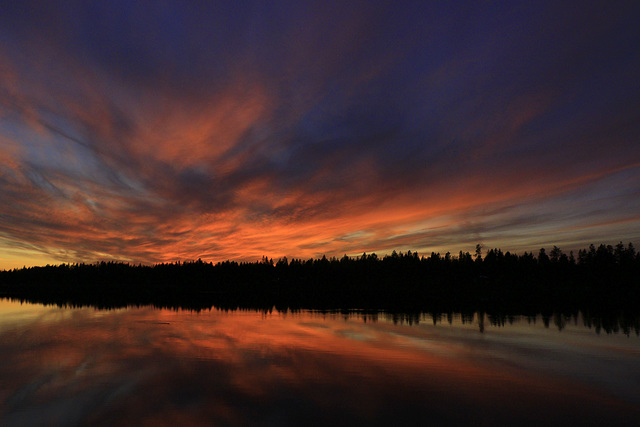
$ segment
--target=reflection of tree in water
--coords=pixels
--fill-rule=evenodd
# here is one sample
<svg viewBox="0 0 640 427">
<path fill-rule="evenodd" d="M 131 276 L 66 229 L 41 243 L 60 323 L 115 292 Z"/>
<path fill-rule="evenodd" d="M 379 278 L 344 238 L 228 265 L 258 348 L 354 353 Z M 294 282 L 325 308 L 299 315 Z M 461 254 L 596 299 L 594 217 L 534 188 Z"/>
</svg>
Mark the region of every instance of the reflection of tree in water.
<svg viewBox="0 0 640 427">
<path fill-rule="evenodd" d="M 610 313 L 612 312 L 600 313 L 594 313 L 586 312 L 583 314 L 585 327 L 593 328 L 598 333 L 604 331 L 607 333 L 619 333 L 621 332 L 628 336 L 634 331 L 636 335 L 640 335 L 640 317 L 636 314 L 626 312 Z"/>
<path fill-rule="evenodd" d="M 557 330 L 562 330 L 565 328 L 566 324 L 566 318 L 560 313 L 554 313 L 553 317 L 554 321 L 554 325 L 559 329 Z"/>
<path fill-rule="evenodd" d="M 396 323 L 417 324 L 425 321 L 423 314 L 430 313 L 429 321 L 436 325 L 444 321 L 451 323 L 455 316 L 462 316 L 462 322 L 470 322 L 476 313 L 484 313 L 477 320 L 481 331 L 485 328 L 484 312 L 491 326 L 504 326 L 513 322 L 516 316 L 540 317 L 547 328 L 552 324 L 561 330 L 580 313 L 584 313 L 585 324 L 597 331 L 630 333 L 638 330 L 638 314 L 640 310 L 640 255 L 633 246 L 620 243 L 614 247 L 602 245 L 578 251 L 577 258 L 555 246 L 549 253 L 543 248 L 537 253 L 512 254 L 495 248 L 484 252 L 481 245 L 476 246 L 475 260 L 468 252 L 457 255 L 432 253 L 421 257 L 415 252 L 397 253 L 382 257 L 372 254 L 353 257 L 311 259 L 307 260 L 282 258 L 276 262 L 266 257 L 255 263 L 222 262 L 215 264 L 201 261 L 159 264 L 154 267 L 113 262 L 36 267 L 0 272 L 0 294 L 17 299 L 69 306 L 91 306 L 105 309 L 141 305 L 199 310 L 212 308 L 293 311 L 303 309 L 340 311 L 347 318 L 355 312 L 344 308 L 357 308 L 365 321 L 376 321 L 380 312 Z"/>
</svg>

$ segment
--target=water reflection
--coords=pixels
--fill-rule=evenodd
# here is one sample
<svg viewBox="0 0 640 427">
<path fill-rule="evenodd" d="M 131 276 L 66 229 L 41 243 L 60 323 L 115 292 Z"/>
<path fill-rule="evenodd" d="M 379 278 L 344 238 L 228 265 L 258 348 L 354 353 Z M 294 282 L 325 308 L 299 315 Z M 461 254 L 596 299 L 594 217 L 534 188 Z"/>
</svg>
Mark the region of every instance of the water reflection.
<svg viewBox="0 0 640 427">
<path fill-rule="evenodd" d="M 492 319 L 479 314 L 409 315 L 357 312 L 351 313 L 208 310 L 190 311 L 145 307 L 111 310 L 58 308 L 4 301 L 0 303 L 0 351 L 4 358 L 0 368 L 0 414 L 4 425 L 187 424 L 387 424 L 409 423 L 452 424 L 540 423 L 633 424 L 640 415 L 640 341 L 637 336 L 599 335 L 584 326 L 582 316 L 562 320 L 562 328 L 546 328 L 544 317 Z"/>
<path fill-rule="evenodd" d="M 133 304 L 121 302 L 113 303 L 103 301 L 99 304 L 94 301 L 81 303 L 48 297 L 43 299 L 9 298 L 0 299 L 0 310 L 14 303 L 26 304 L 36 307 L 41 305 L 62 308 L 81 308 L 86 307 L 109 311 L 127 308 L 155 307 L 159 309 L 182 310 L 194 312 L 209 311 L 215 308 L 225 311 L 246 310 L 270 313 L 274 311 L 287 312 L 311 311 L 328 314 L 339 314 L 345 317 L 355 316 L 366 321 L 376 321 L 380 318 L 398 323 L 412 325 L 431 321 L 434 325 L 444 322 L 452 323 L 454 316 L 463 323 L 475 323 L 483 333 L 486 321 L 492 326 L 512 325 L 517 321 L 525 320 L 530 323 L 541 322 L 548 328 L 552 325 L 560 331 L 570 324 L 584 326 L 594 330 L 599 334 L 603 332 L 610 334 L 622 333 L 628 336 L 632 334 L 640 337 L 640 310 L 626 308 L 590 310 L 582 311 L 575 309 L 560 311 L 538 310 L 528 311 L 508 312 L 460 311 L 454 312 L 450 308 L 416 312 L 393 312 L 374 310 L 307 310 L 270 306 L 266 309 L 262 306 L 256 307 L 233 304 L 212 304 L 209 299 L 193 300 L 176 304 Z M 28 315 L 27 310 L 8 314 L 21 316 Z"/>
</svg>

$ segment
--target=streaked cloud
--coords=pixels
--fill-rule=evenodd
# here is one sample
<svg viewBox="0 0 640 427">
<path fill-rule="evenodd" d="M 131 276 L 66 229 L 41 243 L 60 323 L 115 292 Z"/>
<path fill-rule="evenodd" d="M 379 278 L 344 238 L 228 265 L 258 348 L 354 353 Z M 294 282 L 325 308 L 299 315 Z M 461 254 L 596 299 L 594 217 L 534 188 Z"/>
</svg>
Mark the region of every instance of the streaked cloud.
<svg viewBox="0 0 640 427">
<path fill-rule="evenodd" d="M 0 240 L 1 267 L 35 263 L 117 259 L 149 263 L 197 258 L 255 260 L 263 255 L 301 257 L 410 249 L 423 252 L 471 250 L 477 242 L 510 250 L 537 250 L 541 245 L 558 244 L 568 251 L 592 242 L 640 241 L 640 224 L 637 218 L 640 169 L 637 114 L 640 109 L 640 61 L 635 53 L 639 38 L 632 35 L 639 7 L 628 1 L 613 9 L 605 3 L 516 5 L 511 2 L 436 4 L 290 2 L 200 5 L 188 2 L 167 2 L 162 5 L 68 2 L 45 5 L 23 2 L 5 6 L 0 19 Z"/>
</svg>

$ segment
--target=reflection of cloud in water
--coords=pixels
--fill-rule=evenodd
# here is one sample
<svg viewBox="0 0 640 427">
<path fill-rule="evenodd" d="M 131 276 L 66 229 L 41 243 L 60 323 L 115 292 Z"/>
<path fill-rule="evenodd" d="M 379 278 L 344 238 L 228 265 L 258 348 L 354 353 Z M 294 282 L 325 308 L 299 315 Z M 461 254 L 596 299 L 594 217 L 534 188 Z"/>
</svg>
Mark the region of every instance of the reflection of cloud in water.
<svg viewBox="0 0 640 427">
<path fill-rule="evenodd" d="M 363 341 L 370 341 L 374 339 L 374 335 L 370 333 L 366 333 L 362 330 L 348 329 L 339 329 L 335 331 L 336 335 L 347 338 L 352 340 Z"/>
<path fill-rule="evenodd" d="M 570 333 L 551 334 L 542 327 L 518 324 L 482 334 L 455 321 L 450 325 L 398 325 L 385 321 L 364 323 L 361 319 L 300 313 L 293 315 L 217 311 L 193 313 L 144 308 L 101 312 L 89 309 L 60 310 L 64 315 L 48 315 L 4 329 L 0 341 L 3 363 L 0 367 L 0 415 L 6 425 L 51 425 L 135 423 L 161 424 L 287 424 L 330 423 L 395 423 L 422 421 L 447 424 L 467 422 L 508 423 L 526 416 L 533 423 L 555 419 L 559 422 L 592 421 L 621 422 L 640 415 L 639 409 L 618 398 L 624 394 L 633 404 L 639 386 L 627 372 L 640 372 L 637 354 L 632 351 L 609 356 L 614 365 L 609 365 L 598 343 L 604 342 L 608 349 L 615 338 L 591 335 L 594 350 L 573 344 Z M 628 340 L 618 346 L 638 349 L 638 340 Z M 623 386 L 615 395 L 610 385 Z M 594 371 L 583 377 L 585 368 Z M 51 314 L 57 309 L 41 309 Z"/>
</svg>

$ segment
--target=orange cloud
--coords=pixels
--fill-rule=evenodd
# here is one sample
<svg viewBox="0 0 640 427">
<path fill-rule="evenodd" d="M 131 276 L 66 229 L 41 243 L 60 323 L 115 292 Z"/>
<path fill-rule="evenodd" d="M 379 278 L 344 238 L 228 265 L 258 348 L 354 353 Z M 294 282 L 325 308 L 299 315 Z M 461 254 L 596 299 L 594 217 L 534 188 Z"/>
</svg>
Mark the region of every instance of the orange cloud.
<svg viewBox="0 0 640 427">
<path fill-rule="evenodd" d="M 607 19 L 578 16 L 570 24 L 546 19 L 558 15 L 549 6 L 534 12 L 516 6 L 512 13 L 528 16 L 519 35 L 511 34 L 512 22 L 499 14 L 491 31 L 478 31 L 487 24 L 443 6 L 429 11 L 383 5 L 318 7 L 304 4 L 265 12 L 255 5 L 245 5 L 228 20 L 216 9 L 173 8 L 169 3 L 161 8 L 134 7 L 115 14 L 109 5 L 96 6 L 102 13 L 78 7 L 9 9 L 0 17 L 3 45 L 0 49 L 0 259 L 26 254 L 24 264 L 118 259 L 146 263 L 202 258 L 209 261 L 258 259 L 262 256 L 312 257 L 412 249 L 420 252 L 472 250 L 477 242 L 510 250 L 535 250 L 559 237 L 566 252 L 590 239 L 640 242 L 638 223 L 631 220 L 638 208 L 637 98 L 630 89 L 638 62 L 622 54 L 631 42 L 612 29 L 627 26 L 622 10 L 599 10 Z M 0 260 L 0 268 L 15 264 Z"/>
</svg>

